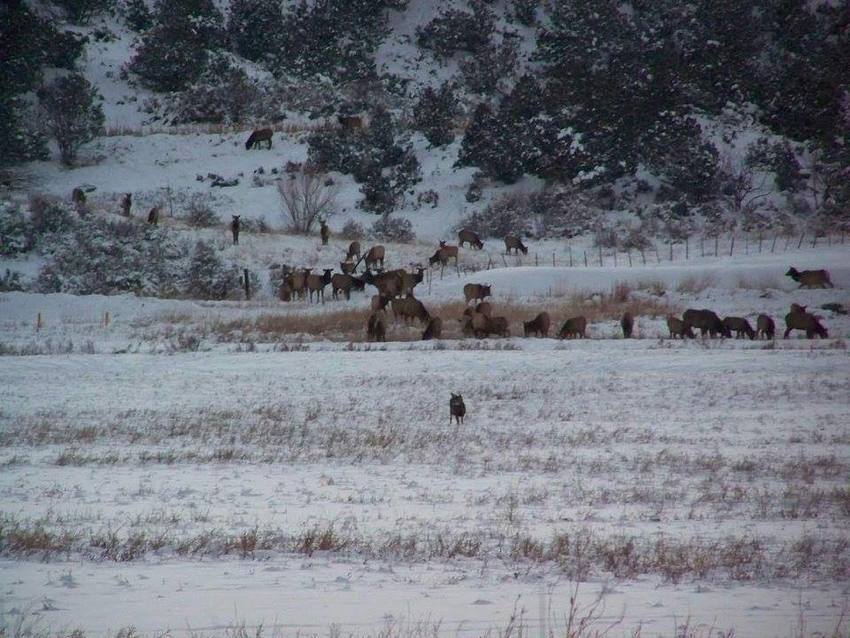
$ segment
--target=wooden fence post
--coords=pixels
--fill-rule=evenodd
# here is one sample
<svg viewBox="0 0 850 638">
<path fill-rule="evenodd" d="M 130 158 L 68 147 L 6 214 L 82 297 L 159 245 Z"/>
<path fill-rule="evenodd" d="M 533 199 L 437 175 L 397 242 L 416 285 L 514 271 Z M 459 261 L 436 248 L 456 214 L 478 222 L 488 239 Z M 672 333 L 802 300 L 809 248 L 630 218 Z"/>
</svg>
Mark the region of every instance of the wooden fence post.
<svg viewBox="0 0 850 638">
<path fill-rule="evenodd" d="M 584 251 L 584 264 L 586 268 L 588 266 L 587 253 L 588 252 Z"/>
<path fill-rule="evenodd" d="M 535 267 L 539 266 L 538 259 L 538 255 L 535 251 Z"/>
<path fill-rule="evenodd" d="M 733 255 L 735 239 L 735 237 L 734 232 L 731 236 L 730 251 L 729 253 L 730 257 Z"/>
<path fill-rule="evenodd" d="M 110 323 L 110 315 L 109 311 L 105 311 L 104 313 L 103 320 L 103 326 L 104 328 L 108 328 Z"/>
<path fill-rule="evenodd" d="M 689 258 L 689 239 L 687 236 L 685 239 L 685 259 L 688 260 Z"/>
<path fill-rule="evenodd" d="M 672 262 L 673 260 L 673 247 L 674 243 L 671 239 L 669 246 L 670 246 L 670 252 L 669 250 L 670 258 L 669 260 Z"/>
<path fill-rule="evenodd" d="M 602 249 L 601 244 L 598 247 L 598 252 L 599 266 L 602 267 L 603 265 L 602 253 Z"/>
<path fill-rule="evenodd" d="M 657 245 L 653 243 L 653 247 L 656 255 L 657 263 L 660 264 L 660 258 L 658 250 Z"/>
<path fill-rule="evenodd" d="M 628 250 L 627 248 L 627 253 L 629 265 L 629 267 L 632 267 L 632 260 L 630 251 L 630 247 Z"/>
<path fill-rule="evenodd" d="M 614 252 L 614 256 L 615 268 L 618 267 L 618 260 L 617 251 L 615 248 Z"/>
<path fill-rule="evenodd" d="M 813 232 L 812 247 L 813 249 L 816 245 L 817 239 L 817 232 L 815 232 L 814 234 Z"/>
<path fill-rule="evenodd" d="M 718 257 L 719 239 L 719 233 L 715 234 L 715 238 L 714 247 L 715 257 Z"/>
<path fill-rule="evenodd" d="M 760 255 L 762 251 L 762 235 L 763 234 L 759 233 L 758 240 L 758 251 Z"/>
<path fill-rule="evenodd" d="M 243 271 L 243 282 L 246 298 L 249 302 L 251 299 L 251 287 L 250 280 L 249 271 L 246 267 Z"/>
<path fill-rule="evenodd" d="M 700 249 L 701 257 L 703 258 L 705 257 L 704 246 L 704 236 L 700 236 Z"/>
<path fill-rule="evenodd" d="M 803 242 L 805 233 L 802 233 L 799 240 L 797 248 L 799 249 L 801 246 Z"/>
<path fill-rule="evenodd" d="M 749 255 L 748 251 L 749 245 L 749 233 L 745 233 L 745 254 Z"/>
<path fill-rule="evenodd" d="M 645 266 L 646 264 L 645 252 L 643 248 L 641 248 L 640 251 L 641 256 L 643 265 Z"/>
<path fill-rule="evenodd" d="M 783 251 L 787 252 L 789 246 L 792 238 L 790 234 L 786 236 L 786 240 L 785 245 Z"/>
<path fill-rule="evenodd" d="M 573 258 L 571 246 L 568 247 L 569 251 L 569 261 L 570 267 L 573 267 Z M 842 236 L 842 244 L 843 242 L 843 234 Z M 553 261 L 554 259 L 554 252 L 553 254 Z"/>
<path fill-rule="evenodd" d="M 42 313 L 38 311 L 37 316 L 36 327 L 36 331 L 40 331 L 41 329 L 44 325 L 42 318 Z"/>
<path fill-rule="evenodd" d="M 778 236 L 778 234 L 774 236 L 774 237 L 771 248 L 771 253 L 774 253 L 774 251 L 776 243 Z"/>
</svg>

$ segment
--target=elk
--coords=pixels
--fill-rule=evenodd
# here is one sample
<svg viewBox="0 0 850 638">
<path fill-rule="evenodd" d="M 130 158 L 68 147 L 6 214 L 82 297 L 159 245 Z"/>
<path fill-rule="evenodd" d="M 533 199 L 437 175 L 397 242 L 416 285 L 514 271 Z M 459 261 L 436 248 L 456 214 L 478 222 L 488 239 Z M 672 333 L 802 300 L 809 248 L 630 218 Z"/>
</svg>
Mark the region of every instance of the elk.
<svg viewBox="0 0 850 638">
<path fill-rule="evenodd" d="M 352 261 L 356 256 L 358 263 L 361 256 L 361 247 L 359 241 L 352 241 L 349 245 L 348 250 L 346 256 L 346 261 Z"/>
<path fill-rule="evenodd" d="M 533 334 L 539 337 L 548 337 L 549 330 L 551 321 L 548 312 L 540 312 L 532 321 L 523 322 L 524 336 L 528 337 Z"/>
<path fill-rule="evenodd" d="M 723 319 L 724 326 L 730 335 L 734 331 L 737 338 L 742 338 L 746 335 L 752 341 L 755 337 L 756 333 L 745 318 L 731 316 Z"/>
<path fill-rule="evenodd" d="M 320 219 L 320 234 L 322 245 L 327 245 L 329 239 L 330 231 L 325 219 Z"/>
<path fill-rule="evenodd" d="M 377 245 L 370 248 L 368 252 L 364 254 L 358 259 L 357 264 L 362 260 L 364 261 L 367 269 L 375 268 L 383 270 L 384 266 L 385 248 L 383 245 Z"/>
<path fill-rule="evenodd" d="M 240 218 L 241 216 L 236 215 L 232 215 L 232 220 L 230 226 L 232 234 L 233 240 L 233 245 L 239 245 L 239 236 L 241 223 Z"/>
<path fill-rule="evenodd" d="M 783 339 L 787 339 L 792 330 L 805 330 L 807 339 L 813 339 L 815 335 L 823 339 L 828 338 L 828 333 L 825 327 L 821 324 L 816 316 L 810 313 L 803 311 L 796 311 L 792 305 L 792 311 L 785 316 L 786 328 Z"/>
<path fill-rule="evenodd" d="M 772 318 L 765 314 L 759 314 L 757 318 L 756 335 L 759 339 L 762 335 L 767 339 L 773 339 L 775 335 L 775 324 Z"/>
<path fill-rule="evenodd" d="M 270 128 L 256 129 L 251 133 L 245 145 L 246 150 L 250 150 L 255 147 L 259 148 L 260 143 L 265 142 L 269 151 L 272 147 L 272 142 L 273 130 Z"/>
<path fill-rule="evenodd" d="M 132 193 L 127 193 L 122 197 L 121 204 L 121 209 L 122 215 L 126 217 L 130 217 L 131 213 L 132 199 Z"/>
<path fill-rule="evenodd" d="M 74 188 L 72 191 L 71 198 L 75 208 L 78 213 L 82 215 L 85 211 L 86 201 L 87 199 L 84 191 L 80 188 Z"/>
<path fill-rule="evenodd" d="M 422 340 L 441 339 L 442 321 L 440 317 L 431 317 L 422 336 Z"/>
<path fill-rule="evenodd" d="M 338 123 L 343 130 L 350 131 L 355 131 L 363 128 L 364 124 L 362 116 L 348 115 L 339 115 L 337 118 Z"/>
<path fill-rule="evenodd" d="M 716 313 L 707 309 L 698 310 L 692 309 L 687 309 L 683 315 L 683 320 L 689 327 L 700 329 L 702 337 L 709 336 L 713 338 L 718 335 L 724 337 L 731 337 L 731 333 L 722 322 Z"/>
<path fill-rule="evenodd" d="M 793 266 L 786 272 L 786 276 L 788 276 L 800 284 L 800 288 L 833 288 L 828 271 L 823 269 L 819 270 L 813 270 L 797 271 Z"/>
<path fill-rule="evenodd" d="M 424 280 L 424 268 L 420 267 L 417 267 L 417 273 L 410 273 L 404 270 L 398 270 L 396 271 L 401 279 L 401 294 L 412 294 L 415 287 Z"/>
<path fill-rule="evenodd" d="M 489 302 L 483 301 L 478 303 L 475 308 L 475 312 L 488 316 L 492 316 L 492 306 Z"/>
<path fill-rule="evenodd" d="M 466 303 L 468 304 L 470 300 L 482 300 L 486 297 L 491 295 L 491 285 L 469 283 L 464 286 L 463 291 Z"/>
<path fill-rule="evenodd" d="M 396 321 L 400 318 L 406 323 L 418 318 L 421 323 L 426 324 L 430 321 L 430 315 L 422 302 L 412 296 L 401 298 L 396 298 L 392 299 L 391 304 L 394 317 Z"/>
<path fill-rule="evenodd" d="M 431 204 L 432 208 L 437 208 L 439 204 L 439 195 L 436 191 L 432 190 L 429 190 L 418 193 L 416 201 L 417 207 L 421 207 L 422 204 Z"/>
<path fill-rule="evenodd" d="M 559 332 L 559 338 L 561 339 L 577 337 L 584 338 L 586 337 L 586 328 L 587 322 L 585 317 L 581 316 L 566 319 Z"/>
<path fill-rule="evenodd" d="M 344 294 L 346 300 L 350 300 L 350 295 L 352 288 L 358 288 L 358 284 L 362 290 L 363 282 L 349 274 L 343 274 L 337 273 L 332 275 L 330 282 L 332 289 L 332 298 L 337 301 L 340 291 Z"/>
<path fill-rule="evenodd" d="M 474 248 L 479 249 L 477 250 L 483 249 L 483 243 L 477 233 L 467 228 L 463 228 L 458 234 L 459 247 L 463 247 L 465 243 L 469 243 Z"/>
<path fill-rule="evenodd" d="M 160 214 L 160 208 L 157 206 L 155 206 L 149 211 L 147 219 L 148 224 L 156 226 L 158 225 Z"/>
<path fill-rule="evenodd" d="M 506 250 L 506 254 L 511 254 L 512 249 L 516 255 L 521 251 L 525 256 L 528 252 L 528 249 L 522 242 L 518 236 L 508 235 L 504 239 Z"/>
<path fill-rule="evenodd" d="M 379 294 L 372 296 L 370 306 L 373 312 L 381 310 L 384 310 L 391 300 L 391 298 L 384 295 Z"/>
<path fill-rule="evenodd" d="M 458 266 L 458 247 L 453 245 L 447 245 L 442 241 L 440 247 L 435 251 L 434 255 L 429 258 L 429 266 L 439 263 L 443 268 L 448 263 L 450 259 L 454 259 L 456 269 Z"/>
<path fill-rule="evenodd" d="M 686 337 L 693 339 L 695 336 L 690 326 L 682 320 L 672 315 L 668 315 L 667 320 L 667 325 L 671 339 L 678 337 L 682 339 Z"/>
<path fill-rule="evenodd" d="M 355 268 L 356 264 L 351 261 L 346 261 L 344 262 L 340 262 L 340 268 L 343 274 L 349 275 L 355 272 Z"/>
<path fill-rule="evenodd" d="M 631 314 L 627 310 L 621 318 L 620 323 L 623 332 L 624 338 L 628 339 L 632 337 L 633 334 L 634 320 Z"/>
<path fill-rule="evenodd" d="M 371 313 L 367 321 L 366 331 L 368 340 L 373 341 L 384 342 L 386 339 L 386 327 L 385 314 L 383 310 L 379 310 Z"/>
<path fill-rule="evenodd" d="M 456 425 L 462 425 L 466 412 L 465 405 L 461 394 L 457 394 L 451 393 L 451 396 L 449 404 L 450 410 L 450 425 L 453 417 L 455 419 Z"/>
<path fill-rule="evenodd" d="M 367 270 L 362 276 L 362 281 L 367 284 L 375 286 L 380 294 L 390 297 L 395 297 L 401 295 L 402 282 L 401 278 L 395 270 L 387 273 L 380 273 L 373 275 L 371 271 Z"/>
<path fill-rule="evenodd" d="M 332 269 L 323 269 L 323 275 L 309 274 L 306 279 L 306 286 L 309 291 L 309 297 L 310 303 L 312 303 L 313 293 L 316 293 L 317 304 L 321 296 L 321 303 L 324 303 L 324 287 L 330 283 L 332 278 Z"/>
<path fill-rule="evenodd" d="M 309 267 L 301 270 L 292 272 L 289 277 L 291 290 L 295 293 L 298 298 L 304 298 L 307 285 L 307 278 L 311 275 Z"/>
</svg>

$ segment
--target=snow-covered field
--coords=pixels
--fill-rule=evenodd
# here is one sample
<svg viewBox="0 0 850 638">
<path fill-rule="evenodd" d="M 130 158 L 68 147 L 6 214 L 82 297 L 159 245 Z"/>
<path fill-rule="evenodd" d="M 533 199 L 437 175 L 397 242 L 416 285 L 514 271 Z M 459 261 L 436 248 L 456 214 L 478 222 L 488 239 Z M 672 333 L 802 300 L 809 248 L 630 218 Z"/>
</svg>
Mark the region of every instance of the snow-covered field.
<svg viewBox="0 0 850 638">
<path fill-rule="evenodd" d="M 89 635 L 105 635 L 131 623 L 146 634 L 264 624 L 285 635 L 326 632 L 331 625 L 353 634 L 375 634 L 391 623 L 398 632 L 472 636 L 506 629 L 515 610 L 528 630 L 562 625 L 576 581 L 583 612 L 602 593 L 598 629 L 622 617 L 613 634 L 673 635 L 676 624 L 735 630 L 735 636 L 785 636 L 833 631 L 846 608 L 850 575 L 850 430 L 850 360 L 845 343 L 850 327 L 847 316 L 821 310 L 830 340 L 669 342 L 661 317 L 638 316 L 638 340 L 623 341 L 609 318 L 590 324 L 591 340 L 566 342 L 524 339 L 371 345 L 285 335 L 253 335 L 254 345 L 205 333 L 197 353 L 162 346 L 174 340 L 175 324 L 190 333 L 218 321 L 271 314 L 319 317 L 343 307 L 365 314 L 366 297 L 314 307 L 272 301 L 204 303 L 176 300 L 10 293 L 0 296 L 1 342 L 44 355 L 0 359 L 0 487 L 7 552 L 0 566 L 7 615 L 27 611 L 48 627 L 83 626 Z M 505 268 L 433 280 L 423 300 L 432 307 L 458 298 L 464 282 L 483 279 L 494 285 L 494 302 L 534 311 L 567 298 L 592 307 L 619 282 L 637 299 L 659 296 L 673 308 L 712 307 L 722 315 L 772 313 L 779 327 L 789 304 L 847 303 L 850 266 L 845 248 L 798 252 L 795 265 L 829 267 L 836 289 L 801 291 L 783 276 L 788 257 L 780 255 L 627 268 Z M 463 392 L 469 411 L 465 426 L 448 425 L 448 393 Z M 390 337 L 411 338 L 395 325 Z M 38 311 L 45 326 L 33 330 Z"/>
</svg>

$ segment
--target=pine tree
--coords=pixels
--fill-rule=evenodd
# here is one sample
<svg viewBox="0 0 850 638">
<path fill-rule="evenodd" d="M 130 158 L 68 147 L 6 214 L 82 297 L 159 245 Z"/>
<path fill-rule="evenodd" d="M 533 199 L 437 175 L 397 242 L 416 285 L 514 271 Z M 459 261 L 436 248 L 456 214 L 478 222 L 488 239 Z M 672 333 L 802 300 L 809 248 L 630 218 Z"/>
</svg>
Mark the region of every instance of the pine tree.
<svg viewBox="0 0 850 638">
<path fill-rule="evenodd" d="M 262 62 L 268 59 L 274 52 L 278 45 L 278 35 L 284 32 L 285 26 L 281 3 L 277 0 L 233 0 L 230 6 L 227 28 L 228 37 L 234 49 L 239 55 L 255 62 Z"/>
<path fill-rule="evenodd" d="M 192 297 L 204 299 L 225 299 L 229 293 L 239 287 L 239 270 L 234 266 L 225 266 L 212 245 L 199 239 L 195 246 L 193 254 L 188 265 L 185 288 L 187 293 Z"/>
<path fill-rule="evenodd" d="M 454 87 L 451 83 L 446 82 L 438 90 L 428 87 L 424 90 L 414 108 L 414 125 L 417 130 L 421 131 L 432 146 L 443 146 L 451 143 L 454 139 L 454 118 L 458 110 Z"/>
</svg>

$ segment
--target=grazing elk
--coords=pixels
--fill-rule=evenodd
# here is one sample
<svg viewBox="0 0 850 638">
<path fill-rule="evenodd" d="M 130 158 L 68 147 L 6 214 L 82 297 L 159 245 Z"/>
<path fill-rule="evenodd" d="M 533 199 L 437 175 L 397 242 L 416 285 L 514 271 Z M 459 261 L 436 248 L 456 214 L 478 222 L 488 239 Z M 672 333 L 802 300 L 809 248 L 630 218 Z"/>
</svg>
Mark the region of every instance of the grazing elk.
<svg viewBox="0 0 850 638">
<path fill-rule="evenodd" d="M 340 268 L 343 274 L 350 275 L 354 273 L 356 265 L 354 261 L 347 261 L 343 262 L 340 262 Z"/>
<path fill-rule="evenodd" d="M 736 338 L 742 338 L 746 335 L 751 340 L 755 339 L 756 333 L 745 318 L 731 316 L 723 319 L 724 326 L 729 333 L 735 332 Z"/>
<path fill-rule="evenodd" d="M 454 417 L 457 426 L 463 423 L 466 411 L 465 405 L 461 394 L 457 394 L 451 393 L 451 396 L 449 404 L 450 410 L 450 425 Z"/>
<path fill-rule="evenodd" d="M 561 339 L 577 337 L 584 338 L 586 337 L 586 329 L 587 321 L 585 317 L 581 316 L 566 319 L 559 332 L 559 338 Z"/>
<path fill-rule="evenodd" d="M 431 208 L 437 208 L 439 204 L 439 195 L 436 191 L 432 190 L 429 190 L 418 193 L 416 201 L 417 208 L 422 206 L 422 204 L 431 204 Z"/>
<path fill-rule="evenodd" d="M 242 216 L 236 215 L 232 215 L 232 220 L 230 226 L 232 234 L 233 240 L 233 245 L 239 245 L 239 236 L 241 224 L 240 217 Z"/>
<path fill-rule="evenodd" d="M 362 255 L 358 260 L 357 265 L 362 259 L 365 263 L 366 270 L 373 268 L 383 270 L 384 266 L 385 248 L 383 245 L 377 245 L 370 248 L 369 251 Z"/>
<path fill-rule="evenodd" d="M 475 308 L 475 312 L 485 315 L 489 317 L 492 316 L 492 306 L 489 302 L 483 301 L 478 303 Z"/>
<path fill-rule="evenodd" d="M 320 234 L 322 245 L 327 245 L 330 235 L 330 231 L 325 219 L 320 219 Z"/>
<path fill-rule="evenodd" d="M 756 334 L 757 338 L 763 336 L 767 339 L 773 339 L 775 335 L 775 324 L 772 318 L 765 314 L 759 314 L 757 318 Z"/>
<path fill-rule="evenodd" d="M 813 270 L 797 271 L 793 266 L 786 272 L 786 276 L 788 276 L 800 284 L 800 288 L 833 288 L 828 271 L 823 269 L 819 270 Z"/>
<path fill-rule="evenodd" d="M 363 282 L 357 278 L 349 274 L 343 274 L 337 273 L 332 275 L 330 282 L 332 289 L 332 298 L 337 301 L 340 291 L 344 294 L 346 300 L 350 300 L 350 294 L 352 289 L 357 289 L 359 284 L 361 290 L 363 286 Z"/>
<path fill-rule="evenodd" d="M 403 298 L 393 298 L 391 304 L 395 322 L 400 318 L 407 324 L 410 321 L 417 319 L 423 324 L 427 324 L 430 319 L 430 315 L 422 302 L 411 295 Z"/>
<path fill-rule="evenodd" d="M 472 334 L 477 338 L 485 338 L 492 334 L 495 334 L 504 337 L 510 337 L 509 323 L 506 317 L 492 317 L 479 313 L 475 312 L 467 316 L 464 333 L 466 333 L 471 329 Z"/>
<path fill-rule="evenodd" d="M 406 295 L 408 294 L 412 294 L 415 287 L 424 280 L 424 268 L 419 266 L 416 273 L 410 273 L 402 269 L 396 271 L 401 279 L 401 293 Z"/>
<path fill-rule="evenodd" d="M 667 320 L 667 325 L 671 339 L 678 337 L 683 340 L 686 337 L 693 339 L 695 336 L 690 326 L 682 320 L 672 315 L 668 315 Z"/>
<path fill-rule="evenodd" d="M 522 242 L 518 236 L 508 235 L 504 239 L 506 250 L 506 254 L 511 254 L 512 249 L 516 255 L 521 251 L 525 256 L 528 252 L 528 249 Z"/>
<path fill-rule="evenodd" d="M 390 297 L 380 294 L 372 296 L 370 304 L 371 310 L 374 312 L 379 310 L 383 311 L 391 301 Z"/>
<path fill-rule="evenodd" d="M 548 337 L 549 330 L 551 321 L 548 312 L 542 311 L 534 319 L 523 323 L 524 332 L 524 336 L 528 337 L 533 334 L 539 337 Z"/>
<path fill-rule="evenodd" d="M 803 310 L 795 310 L 795 308 L 805 308 L 794 304 L 791 311 L 785 316 L 786 328 L 783 339 L 787 339 L 792 330 L 805 330 L 807 339 L 813 339 L 815 335 L 823 339 L 828 338 L 828 333 L 825 327 L 821 324 L 816 316 Z"/>
<path fill-rule="evenodd" d="M 305 268 L 300 270 L 294 271 L 289 275 L 289 284 L 292 291 L 298 298 L 305 298 L 307 287 L 307 279 L 310 275 L 311 269 Z"/>
<path fill-rule="evenodd" d="M 469 283 L 464 286 L 463 291 L 466 303 L 468 304 L 470 300 L 482 300 L 486 297 L 491 296 L 491 285 Z"/>
<path fill-rule="evenodd" d="M 122 197 L 121 204 L 121 212 L 123 216 L 127 217 L 131 217 L 132 197 L 132 193 L 127 193 Z"/>
<path fill-rule="evenodd" d="M 160 208 L 157 206 L 153 206 L 150 210 L 148 214 L 147 220 L 147 224 L 156 226 L 158 224 L 160 216 Z"/>
<path fill-rule="evenodd" d="M 455 266 L 458 267 L 458 255 L 459 251 L 457 246 L 451 245 L 446 245 L 445 242 L 441 242 L 440 246 L 433 255 L 429 259 L 429 267 L 439 263 L 443 269 L 450 259 L 454 259 Z"/>
<path fill-rule="evenodd" d="M 718 335 L 724 337 L 731 337 L 731 333 L 723 323 L 717 314 L 710 310 L 706 309 L 699 310 L 693 309 L 687 309 L 683 315 L 683 319 L 686 324 L 692 328 L 699 328 L 702 337 L 709 336 L 713 338 Z"/>
<path fill-rule="evenodd" d="M 349 245 L 348 250 L 346 256 L 346 261 L 351 261 L 355 259 L 359 262 L 361 255 L 361 247 L 359 241 L 352 241 Z"/>
<path fill-rule="evenodd" d="M 333 269 L 323 269 L 323 275 L 309 274 L 306 279 L 306 286 L 309 291 L 309 301 L 312 303 L 313 294 L 316 293 L 316 302 L 318 303 L 321 296 L 321 303 L 324 303 L 324 288 L 331 282 Z"/>
<path fill-rule="evenodd" d="M 260 143 L 266 142 L 269 150 L 272 148 L 272 142 L 273 130 L 270 128 L 264 128 L 262 129 L 258 129 L 253 131 L 246 142 L 245 146 L 246 150 L 250 150 L 255 147 L 259 148 Z"/>
<path fill-rule="evenodd" d="M 620 325 L 623 332 L 624 338 L 628 339 L 632 338 L 634 325 L 634 319 L 632 315 L 628 311 L 623 314 L 620 321 Z"/>
<path fill-rule="evenodd" d="M 366 331 L 368 340 L 373 341 L 384 342 L 386 339 L 386 325 L 385 314 L 383 310 L 379 310 L 371 313 L 367 321 Z"/>
<path fill-rule="evenodd" d="M 364 124 L 362 116 L 348 115 L 339 115 L 337 118 L 338 123 L 343 130 L 350 131 L 356 131 L 363 128 Z"/>
<path fill-rule="evenodd" d="M 483 249 L 483 243 L 480 238 L 479 235 L 470 229 L 464 227 L 458 234 L 459 247 L 463 247 L 465 243 L 469 243 L 474 248 L 479 249 Z"/>
<path fill-rule="evenodd" d="M 439 317 L 431 317 L 422 336 L 422 340 L 440 339 L 442 330 L 442 319 Z"/>
<path fill-rule="evenodd" d="M 377 288 L 379 293 L 392 298 L 401 295 L 402 283 L 400 275 L 395 271 L 384 273 L 379 273 L 375 275 L 368 269 L 362 276 L 362 281 Z"/>
</svg>

